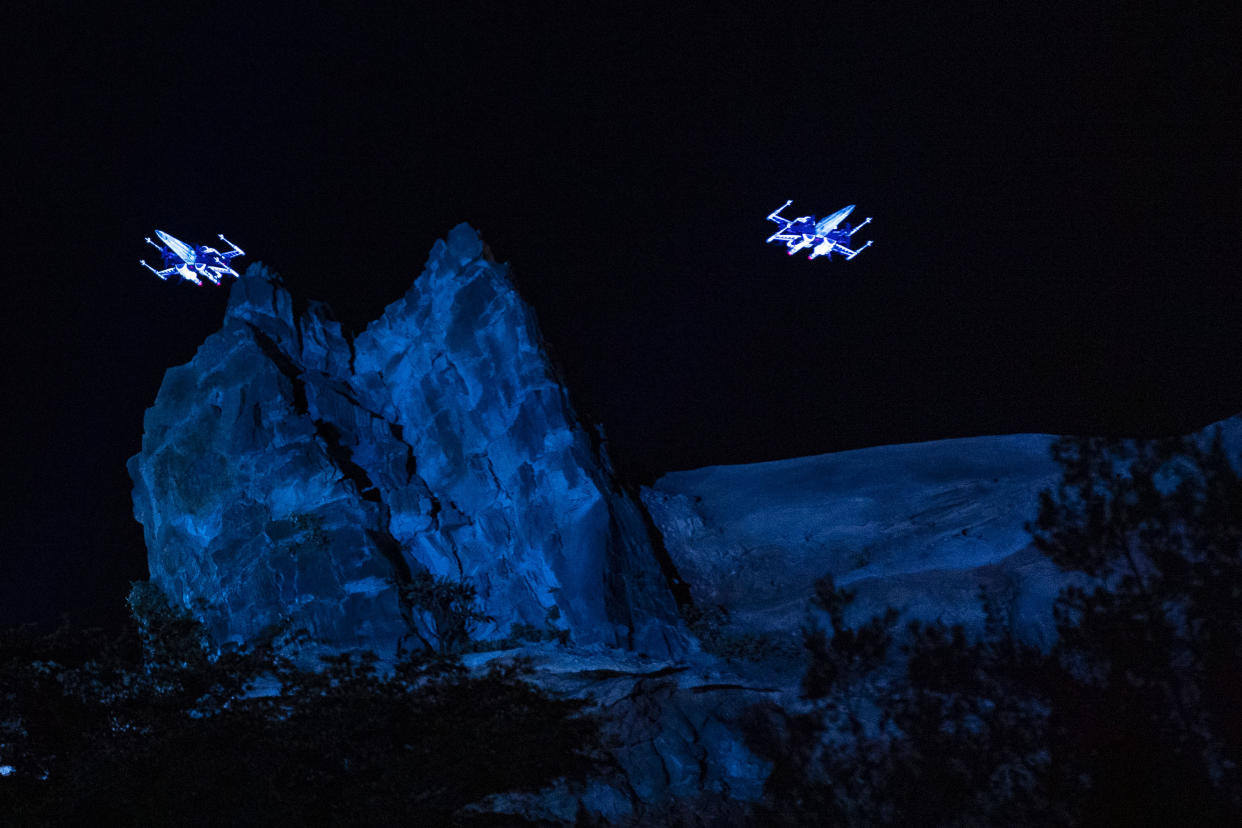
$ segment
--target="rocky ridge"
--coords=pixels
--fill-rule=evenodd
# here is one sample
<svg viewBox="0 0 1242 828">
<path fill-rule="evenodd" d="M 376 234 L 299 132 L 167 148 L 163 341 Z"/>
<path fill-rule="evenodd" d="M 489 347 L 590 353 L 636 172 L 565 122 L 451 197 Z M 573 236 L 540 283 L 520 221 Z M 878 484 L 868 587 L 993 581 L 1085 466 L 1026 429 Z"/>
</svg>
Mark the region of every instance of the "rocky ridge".
<svg viewBox="0 0 1242 828">
<path fill-rule="evenodd" d="M 616 487 L 604 458 L 578 420 L 543 350 L 534 315 L 513 289 L 505 267 L 488 260 L 476 231 L 462 224 L 434 246 L 422 277 L 352 342 L 324 305 L 313 302 L 299 317 L 279 277 L 255 264 L 233 286 L 223 327 L 205 341 L 189 364 L 169 369 L 154 405 L 146 412 L 142 451 L 129 462 L 136 517 L 144 527 L 152 582 L 204 619 L 217 642 L 245 642 L 275 623 L 303 629 L 328 648 L 366 648 L 386 657 L 434 636 L 435 621 L 404 601 L 402 586 L 419 572 L 472 584 L 486 619 L 474 632 L 476 638 L 502 638 L 516 629 L 585 646 L 607 646 L 667 657 L 683 651 L 686 642 L 673 599 L 638 505 Z"/>
<path fill-rule="evenodd" d="M 470 227 L 461 224 L 433 248 L 424 272 L 405 295 L 355 339 L 317 302 L 298 315 L 279 277 L 256 264 L 234 284 L 223 328 L 205 341 L 191 363 L 170 370 L 144 423 L 143 451 L 130 460 L 136 516 L 145 529 L 152 581 L 206 622 L 217 643 L 250 641 L 273 623 L 305 628 L 328 651 L 369 648 L 387 661 L 432 633 L 428 618 L 402 595 L 421 572 L 473 585 L 486 618 L 473 638 L 508 641 L 464 658 L 470 668 L 519 659 L 548 692 L 590 699 L 605 728 L 613 769 L 580 788 L 498 798 L 484 807 L 569 825 L 584 811 L 617 824 L 661 824 L 675 801 L 755 801 L 771 769 L 746 748 L 740 721 L 753 705 L 799 706 L 799 629 L 814 620 L 808 606 L 815 580 L 825 574 L 857 591 L 855 621 L 893 605 L 904 617 L 980 626 L 985 591 L 1025 639 L 1047 643 L 1052 633 L 1051 605 L 1064 577 L 1033 546 L 1024 523 L 1035 518 L 1040 490 L 1055 485 L 1060 472 L 1050 458 L 1051 435 L 1009 435 L 881 447 L 777 462 L 670 473 L 633 499 L 616 486 L 606 456 L 578 421 L 542 347 L 534 316 Z M 1231 457 L 1242 451 L 1242 417 L 1221 423 Z M 680 619 L 673 588 L 692 599 L 697 640 Z"/>
</svg>

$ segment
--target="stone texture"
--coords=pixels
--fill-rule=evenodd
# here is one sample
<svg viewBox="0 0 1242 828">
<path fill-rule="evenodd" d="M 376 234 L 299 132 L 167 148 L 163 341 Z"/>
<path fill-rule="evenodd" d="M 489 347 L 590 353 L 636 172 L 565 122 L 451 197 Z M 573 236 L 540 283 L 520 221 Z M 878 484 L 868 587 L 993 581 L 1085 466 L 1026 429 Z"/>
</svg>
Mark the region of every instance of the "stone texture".
<svg viewBox="0 0 1242 828">
<path fill-rule="evenodd" d="M 796 703 L 796 690 L 745 678 L 725 664 L 696 656 L 676 663 L 638 659 L 615 650 L 591 655 L 533 646 L 514 653 L 486 653 L 466 658 L 472 668 L 521 656 L 532 671 L 532 679 L 550 693 L 590 700 L 590 710 L 600 718 L 606 759 L 598 774 L 579 787 L 561 783 L 537 793 L 500 795 L 480 804 L 481 809 L 516 815 L 539 824 L 573 825 L 582 811 L 614 825 L 680 825 L 687 809 L 708 809 L 698 815 L 709 824 L 728 824 L 729 803 L 758 802 L 772 766 L 747 749 L 740 721 L 752 705 Z"/>
<path fill-rule="evenodd" d="M 1058 481 L 1048 435 L 1011 435 L 881 447 L 785 461 L 673 473 L 641 493 L 648 514 L 615 486 L 606 457 L 576 420 L 567 393 L 548 364 L 533 314 L 468 225 L 460 225 L 434 246 L 422 277 L 355 340 L 315 301 L 300 316 L 279 278 L 256 264 L 234 284 L 223 327 L 204 342 L 191 363 L 171 369 L 145 418 L 142 452 L 130 460 L 136 516 L 145 529 L 152 581 L 206 621 L 217 641 L 245 641 L 275 622 L 304 627 L 328 649 L 371 648 L 387 661 L 411 643 L 412 610 L 401 602 L 399 585 L 421 571 L 472 581 L 490 621 L 476 631 L 476 638 L 500 638 L 516 623 L 567 634 L 569 647 L 542 643 L 466 657 L 470 667 L 517 656 L 533 668 L 529 679 L 553 693 L 588 699 L 603 722 L 611 768 L 577 789 L 560 784 L 537 794 L 501 796 L 479 807 L 552 824 L 573 824 L 583 812 L 616 824 L 730 823 L 729 808 L 758 798 L 770 768 L 746 749 L 739 723 L 751 705 L 798 706 L 799 630 L 809 619 L 813 583 L 825 573 L 858 592 L 852 621 L 894 605 L 907 617 L 980 626 L 980 590 L 996 598 L 1019 634 L 1035 642 L 1052 640 L 1051 603 L 1065 577 L 1035 550 L 1023 524 L 1036 516 L 1038 493 Z M 668 585 L 680 576 L 698 607 L 722 606 L 730 619 L 707 652 L 685 637 Z M 1231 457 L 1242 451 L 1242 417 L 1221 423 Z M 662 538 L 662 549 L 651 548 L 648 520 Z M 723 658 L 730 645 L 746 657 Z"/>
<path fill-rule="evenodd" d="M 727 608 L 733 633 L 786 636 L 807 619 L 814 581 L 825 574 L 858 593 L 847 619 L 855 623 L 892 605 L 907 619 L 940 620 L 978 631 L 982 626 L 981 590 L 997 601 L 1017 634 L 1034 643 L 1050 644 L 1055 634 L 1051 604 L 1068 578 L 1034 548 L 1024 524 L 1037 518 L 1039 492 L 1057 485 L 1062 473 L 1050 456 L 1053 435 L 1017 434 L 885 446 L 760 464 L 712 467 L 666 475 L 641 494 L 675 566 L 689 585 L 695 603 Z M 1242 452 L 1242 415 L 1219 422 L 1228 453 L 1235 458 Z M 1215 425 L 1195 434 L 1202 444 L 1211 438 Z"/>
<path fill-rule="evenodd" d="M 142 452 L 130 460 L 136 518 L 144 525 L 152 580 L 187 607 L 194 607 L 220 642 L 246 640 L 276 621 L 304 628 L 330 648 L 365 647 L 390 655 L 409 637 L 411 618 L 397 587 L 417 571 L 470 580 L 477 588 L 482 610 L 493 619 L 475 631 L 478 638 L 500 638 L 516 623 L 566 633 L 575 645 L 623 647 L 666 657 L 686 644 L 667 582 L 654 555 L 639 507 L 618 489 L 549 365 L 532 312 L 516 293 L 503 267 L 486 259 L 476 231 L 461 224 L 434 247 L 422 278 L 353 342 L 320 302 L 295 319 L 292 300 L 278 277 L 257 264 L 233 285 L 223 327 L 204 342 L 190 364 L 170 369 L 145 422 Z"/>
</svg>

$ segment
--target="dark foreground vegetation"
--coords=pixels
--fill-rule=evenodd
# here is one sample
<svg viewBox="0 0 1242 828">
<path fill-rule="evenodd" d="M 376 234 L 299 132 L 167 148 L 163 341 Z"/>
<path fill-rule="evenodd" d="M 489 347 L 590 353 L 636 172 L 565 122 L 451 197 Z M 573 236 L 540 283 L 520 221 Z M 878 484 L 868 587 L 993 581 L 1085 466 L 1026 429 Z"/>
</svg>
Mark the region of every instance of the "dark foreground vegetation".
<svg viewBox="0 0 1242 828">
<path fill-rule="evenodd" d="M 1040 548 L 1082 585 L 1062 590 L 1055 609 L 1059 638 L 1049 653 L 1016 640 L 997 605 L 982 595 L 989 623 L 979 641 L 943 624 L 914 624 L 896 636 L 891 612 L 854 629 L 843 622 L 850 595 L 826 579 L 817 584 L 816 602 L 830 629 L 809 629 L 805 639 L 812 660 L 801 689 L 810 709 L 794 715 L 771 707 L 754 709 L 748 727 L 751 747 L 774 763 L 760 823 L 781 825 L 1242 825 L 1242 485 L 1217 436 L 1209 448 L 1184 438 L 1150 442 L 1064 438 L 1053 449 L 1065 473 L 1057 490 L 1043 493 L 1034 534 Z M 881 669 L 897 647 L 906 666 L 894 677 Z"/>
<path fill-rule="evenodd" d="M 159 592 L 140 584 L 131 595 L 136 627 L 119 638 L 64 627 L 48 636 L 21 629 L 4 631 L 0 644 L 0 762 L 9 768 L 0 782 L 0 825 L 507 825 L 515 823 L 462 809 L 492 793 L 537 789 L 559 778 L 580 778 L 591 766 L 598 735 L 594 720 L 579 714 L 582 703 L 548 698 L 510 669 L 468 676 L 457 661 L 437 655 L 400 664 L 394 674 L 381 677 L 369 655 L 334 658 L 320 671 L 302 671 L 276 655 L 271 642 L 240 651 L 211 654 L 195 621 L 171 611 Z M 270 695 L 246 694 L 256 683 Z"/>
<path fill-rule="evenodd" d="M 1147 442 L 1063 438 L 1054 448 L 1065 475 L 1056 490 L 1044 493 L 1033 532 L 1040 547 L 1079 584 L 1062 592 L 1056 607 L 1058 642 L 1045 651 L 1016 640 L 998 603 L 982 595 L 988 621 L 982 638 L 936 623 L 897 629 L 892 611 L 853 628 L 844 622 L 850 594 L 826 579 L 817 584 L 814 602 L 825 624 L 808 626 L 801 710 L 756 705 L 743 722 L 750 748 L 773 764 L 764 802 L 753 805 L 705 801 L 667 805 L 661 821 L 686 825 L 746 823 L 760 825 L 1242 825 L 1242 483 L 1218 441 L 1206 447 L 1185 439 Z M 600 726 L 577 702 L 548 698 L 512 670 L 469 676 L 445 647 L 433 647 L 382 677 L 368 656 L 340 657 L 309 673 L 280 658 L 275 638 L 243 650 L 213 652 L 196 622 L 171 610 L 159 592 L 140 584 L 130 596 L 135 626 L 118 638 L 66 627 L 45 635 L 18 628 L 0 636 L 0 825 L 387 825 L 516 824 L 517 818 L 474 813 L 465 807 L 492 793 L 537 789 L 559 778 L 581 779 L 600 763 Z"/>
</svg>

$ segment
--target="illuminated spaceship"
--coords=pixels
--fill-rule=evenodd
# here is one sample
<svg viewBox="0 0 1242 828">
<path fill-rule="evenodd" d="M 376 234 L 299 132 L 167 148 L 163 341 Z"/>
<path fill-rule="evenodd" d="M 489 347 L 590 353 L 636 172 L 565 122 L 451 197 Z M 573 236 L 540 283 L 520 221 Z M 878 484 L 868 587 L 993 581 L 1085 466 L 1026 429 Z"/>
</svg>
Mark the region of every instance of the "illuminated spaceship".
<svg viewBox="0 0 1242 828">
<path fill-rule="evenodd" d="M 872 220 L 870 216 L 857 226 L 852 226 L 843 220 L 854 210 L 855 205 L 849 205 L 818 221 L 812 216 L 805 216 L 794 219 L 787 219 L 780 215 L 780 211 L 792 204 L 791 199 L 766 217 L 782 226 L 765 241 L 782 241 L 786 243 L 789 256 L 807 247 L 811 247 L 810 260 L 823 255 L 831 258 L 831 253 L 837 253 L 850 260 L 872 244 L 871 240 L 855 250 L 849 246 L 852 235 Z"/>
<path fill-rule="evenodd" d="M 238 277 L 238 273 L 228 265 L 228 260 L 245 253 L 221 234 L 217 236 L 233 249 L 222 253 L 213 247 L 189 245 L 160 230 L 156 230 L 155 234 L 164 244 L 158 244 L 147 237 L 145 241 L 160 250 L 163 258 L 162 269 L 158 270 L 141 259 L 140 263 L 161 278 L 167 280 L 169 276 L 175 273 L 197 285 L 202 285 L 201 277 L 205 277 L 214 284 L 220 284 L 220 279 L 227 275 Z"/>
</svg>

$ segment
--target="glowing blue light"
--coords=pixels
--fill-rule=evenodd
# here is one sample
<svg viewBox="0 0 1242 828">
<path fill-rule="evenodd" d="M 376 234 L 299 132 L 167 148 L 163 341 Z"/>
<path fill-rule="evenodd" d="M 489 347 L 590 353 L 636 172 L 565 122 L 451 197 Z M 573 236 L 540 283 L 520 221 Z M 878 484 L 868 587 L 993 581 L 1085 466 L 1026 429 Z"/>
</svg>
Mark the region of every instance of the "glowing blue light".
<svg viewBox="0 0 1242 828">
<path fill-rule="evenodd" d="M 160 230 L 155 230 L 156 235 L 164 244 L 155 243 L 148 236 L 145 241 L 160 250 L 163 261 L 163 269 L 158 270 L 141 259 L 141 264 L 165 281 L 174 272 L 186 280 L 202 286 L 201 276 L 218 286 L 225 275 L 240 276 L 228 263 L 229 259 L 245 254 L 239 247 L 226 239 L 221 233 L 217 237 L 231 246 L 232 250 L 222 253 L 213 247 L 189 245 Z"/>
<path fill-rule="evenodd" d="M 825 256 L 830 258 L 833 252 L 841 254 L 849 261 L 871 245 L 871 241 L 856 249 L 851 249 L 849 245 L 850 239 L 860 228 L 871 221 L 870 216 L 854 228 L 844 220 L 854 209 L 856 205 L 849 205 L 818 221 L 812 216 L 804 216 L 789 220 L 779 214 L 793 201 L 788 199 L 783 205 L 768 215 L 766 219 L 781 225 L 765 242 L 780 241 L 785 242 L 789 256 L 808 247 L 812 248 L 809 259 Z"/>
</svg>

